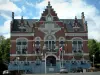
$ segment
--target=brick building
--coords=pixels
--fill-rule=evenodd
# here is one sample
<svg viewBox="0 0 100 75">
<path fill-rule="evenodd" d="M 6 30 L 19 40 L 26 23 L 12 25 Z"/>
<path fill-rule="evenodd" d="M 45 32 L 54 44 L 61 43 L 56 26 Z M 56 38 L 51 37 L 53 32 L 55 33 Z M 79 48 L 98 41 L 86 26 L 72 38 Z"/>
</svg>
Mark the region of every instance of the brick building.
<svg viewBox="0 0 100 75">
<path fill-rule="evenodd" d="M 67 71 L 72 71 L 73 69 L 84 68 L 88 68 L 90 67 L 89 60 L 89 56 L 87 44 L 88 42 L 88 32 L 87 23 L 85 20 L 84 12 L 82 12 L 81 17 L 81 19 L 77 19 L 76 15 L 75 18 L 76 19 L 59 19 L 56 12 L 54 10 L 50 4 L 50 2 L 48 2 L 48 5 L 41 15 L 40 19 L 23 19 L 23 17 L 20 18 L 22 19 L 14 19 L 14 12 L 12 12 L 11 31 L 11 44 L 10 55 L 10 59 L 9 70 L 21 70 L 27 73 L 27 72 L 32 73 L 43 73 L 48 72 L 46 73 L 53 72 L 59 72 L 60 68 L 62 65 L 69 70 Z M 60 56 L 58 49 L 62 47 L 62 52 L 60 52 Z"/>
</svg>

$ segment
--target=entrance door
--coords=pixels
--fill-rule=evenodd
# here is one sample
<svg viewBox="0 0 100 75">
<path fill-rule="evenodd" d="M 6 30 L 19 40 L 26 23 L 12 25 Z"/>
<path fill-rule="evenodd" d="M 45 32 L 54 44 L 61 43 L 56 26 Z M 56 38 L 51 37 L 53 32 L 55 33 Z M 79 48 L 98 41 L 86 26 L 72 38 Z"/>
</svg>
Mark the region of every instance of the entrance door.
<svg viewBox="0 0 100 75">
<path fill-rule="evenodd" d="M 56 71 L 56 58 L 53 56 L 48 56 L 46 59 L 46 65 L 48 74 L 49 73 L 55 73 Z"/>
</svg>

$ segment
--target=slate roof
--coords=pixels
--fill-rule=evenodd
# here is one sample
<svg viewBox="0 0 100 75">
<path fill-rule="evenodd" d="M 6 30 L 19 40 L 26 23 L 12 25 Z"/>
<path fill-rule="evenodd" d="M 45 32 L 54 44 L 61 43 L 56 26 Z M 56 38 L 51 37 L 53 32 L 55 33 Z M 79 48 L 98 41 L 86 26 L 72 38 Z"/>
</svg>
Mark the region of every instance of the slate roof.
<svg viewBox="0 0 100 75">
<path fill-rule="evenodd" d="M 25 29 L 29 28 L 30 31 L 26 31 L 28 32 L 32 32 L 32 28 L 34 24 L 38 21 L 40 20 L 38 19 L 23 19 L 23 26 L 27 28 Z M 73 28 L 73 24 L 75 19 L 61 19 L 59 20 L 65 24 L 63 25 L 67 25 L 65 26 L 68 32 L 74 32 Z M 21 25 L 21 19 L 14 19 L 12 26 L 12 27 L 11 31 L 14 32 L 20 32 L 19 25 Z M 83 24 L 82 23 L 82 19 L 77 19 L 79 24 L 77 25 L 81 28 L 79 28 L 79 32 L 83 32 L 84 30 Z"/>
<path fill-rule="evenodd" d="M 60 21 L 62 21 L 66 26 L 68 32 L 74 32 L 73 28 L 73 24 L 75 19 L 60 19 Z M 77 19 L 79 24 L 77 25 L 81 28 L 79 28 L 79 32 L 83 32 L 84 30 L 83 24 L 82 23 L 82 19 Z"/>
</svg>

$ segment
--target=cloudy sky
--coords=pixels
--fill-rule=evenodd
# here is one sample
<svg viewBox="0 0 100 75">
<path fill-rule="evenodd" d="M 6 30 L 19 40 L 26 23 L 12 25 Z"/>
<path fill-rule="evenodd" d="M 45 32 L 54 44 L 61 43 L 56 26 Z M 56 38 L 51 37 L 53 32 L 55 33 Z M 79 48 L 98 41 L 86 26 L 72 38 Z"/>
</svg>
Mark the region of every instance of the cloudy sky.
<svg viewBox="0 0 100 75">
<path fill-rule="evenodd" d="M 64 19 L 70 19 L 68 18 L 72 19 L 76 17 L 74 16 L 77 16 L 77 18 L 81 18 L 81 12 L 84 12 L 85 14 L 85 18 L 88 24 L 88 33 L 89 33 L 88 35 L 91 40 L 92 38 L 97 40 L 100 41 L 100 0 L 4 0 L 0 0 L 0 35 L 2 35 L 6 37 L 6 38 L 10 37 L 10 26 L 11 16 L 11 12 L 14 12 L 15 14 L 15 18 L 18 19 L 16 18 L 21 18 L 21 16 L 24 16 L 24 18 L 28 18 L 28 19 L 30 18 L 35 19 L 33 18 L 39 19 L 41 15 L 41 14 L 44 10 L 46 7 L 48 3 L 48 1 L 50 1 L 50 2 L 52 6 L 56 12 L 59 18 Z"/>
</svg>

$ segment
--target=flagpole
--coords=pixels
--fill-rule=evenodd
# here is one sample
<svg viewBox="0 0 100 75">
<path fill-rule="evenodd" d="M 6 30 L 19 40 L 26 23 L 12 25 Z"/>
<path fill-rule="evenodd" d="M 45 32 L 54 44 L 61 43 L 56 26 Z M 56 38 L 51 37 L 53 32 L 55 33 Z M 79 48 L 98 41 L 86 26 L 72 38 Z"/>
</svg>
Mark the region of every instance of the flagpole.
<svg viewBox="0 0 100 75">
<path fill-rule="evenodd" d="M 62 51 L 62 68 L 63 66 L 63 49 Z"/>
<path fill-rule="evenodd" d="M 45 54 L 45 75 L 46 73 L 46 52 Z"/>
<path fill-rule="evenodd" d="M 59 55 L 60 67 L 61 69 L 61 64 L 60 57 L 61 51 L 59 51 Z"/>
<path fill-rule="evenodd" d="M 45 75 L 46 73 L 46 53 L 45 49 L 46 51 L 46 46 L 44 44 L 43 48 L 44 52 L 43 51 L 44 55 L 45 65 Z"/>
</svg>

